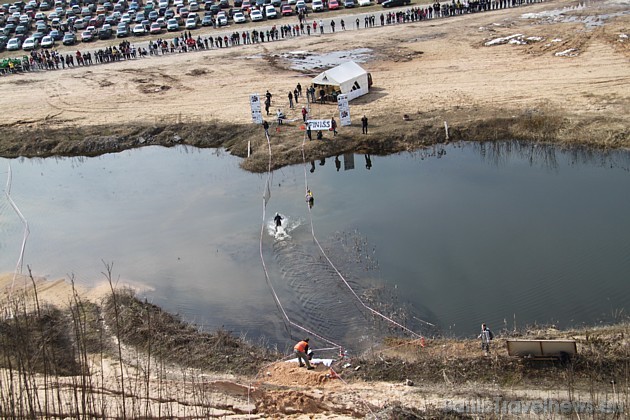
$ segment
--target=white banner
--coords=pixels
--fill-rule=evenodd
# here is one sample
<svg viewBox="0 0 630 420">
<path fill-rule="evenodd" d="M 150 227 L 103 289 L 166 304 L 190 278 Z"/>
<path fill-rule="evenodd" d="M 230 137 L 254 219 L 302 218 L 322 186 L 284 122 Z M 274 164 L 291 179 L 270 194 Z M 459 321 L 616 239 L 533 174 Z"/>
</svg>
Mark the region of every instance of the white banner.
<svg viewBox="0 0 630 420">
<path fill-rule="evenodd" d="M 307 120 L 308 127 L 309 127 L 311 131 L 330 131 L 332 128 L 332 120 L 328 119 L 326 120 Z"/>
<path fill-rule="evenodd" d="M 261 110 L 260 94 L 250 94 L 250 105 L 252 117 L 253 122 L 257 124 L 263 124 L 263 118 Z"/>
<path fill-rule="evenodd" d="M 341 126 L 347 126 L 351 125 L 350 111 L 349 109 L 348 98 L 346 94 L 341 94 L 337 96 L 338 106 L 340 118 L 340 122 Z"/>
</svg>

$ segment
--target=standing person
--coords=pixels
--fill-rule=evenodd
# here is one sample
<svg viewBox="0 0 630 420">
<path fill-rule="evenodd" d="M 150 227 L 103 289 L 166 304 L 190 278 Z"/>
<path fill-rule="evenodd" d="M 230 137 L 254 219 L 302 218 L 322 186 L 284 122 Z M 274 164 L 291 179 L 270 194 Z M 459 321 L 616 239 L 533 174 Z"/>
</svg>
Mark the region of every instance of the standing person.
<svg viewBox="0 0 630 420">
<path fill-rule="evenodd" d="M 265 133 L 266 136 L 269 136 L 269 132 L 268 131 L 269 127 L 269 123 L 267 121 L 263 121 L 263 126 Z"/>
<path fill-rule="evenodd" d="M 309 140 L 310 142 L 312 139 L 312 134 L 310 124 L 307 123 L 306 126 L 306 133 Z"/>
<path fill-rule="evenodd" d="M 281 227 L 282 221 L 283 220 L 282 216 L 278 213 L 277 212 L 274 218 L 274 222 L 276 231 L 278 230 L 278 227 Z"/>
<path fill-rule="evenodd" d="M 355 20 L 356 25 L 356 29 L 359 30 L 360 26 L 358 25 L 360 25 L 360 21 L 359 18 L 356 18 L 356 22 Z"/>
<path fill-rule="evenodd" d="M 334 34 L 335 30 L 335 24 L 334 20 L 331 20 L 330 24 L 331 26 L 331 30 Z"/>
<path fill-rule="evenodd" d="M 298 97 L 299 97 L 299 93 L 296 87 L 293 92 L 293 94 L 295 101 L 296 105 L 299 102 Z"/>
<path fill-rule="evenodd" d="M 485 323 L 482 323 L 481 328 L 481 332 L 478 337 L 481 341 L 481 347 L 484 353 L 484 355 L 488 355 L 490 351 L 490 343 L 492 339 L 493 341 L 494 335 L 491 330 L 487 327 Z"/>
<path fill-rule="evenodd" d="M 298 82 L 296 86 L 296 90 L 297 90 L 299 96 L 302 97 L 302 87 L 300 83 Z"/>
<path fill-rule="evenodd" d="M 363 134 L 367 134 L 368 132 L 368 119 L 365 114 L 361 119 L 362 127 L 362 132 Z"/>
<path fill-rule="evenodd" d="M 333 118 L 335 117 L 331 117 L 331 130 L 333 131 L 333 135 L 336 136 L 337 134 L 336 127 L 337 129 L 337 124 L 335 119 Z"/>
<path fill-rule="evenodd" d="M 303 122 L 306 122 L 308 111 L 307 113 L 306 107 L 303 107 L 301 112 L 303 117 Z"/>
<path fill-rule="evenodd" d="M 340 22 L 342 30 L 345 31 L 345 22 L 342 18 Z"/>
<path fill-rule="evenodd" d="M 309 338 L 305 338 L 305 339 L 299 342 L 294 346 L 294 350 L 299 362 L 299 366 L 302 367 L 306 366 L 308 370 L 313 370 L 314 368 L 310 363 L 307 354 L 309 346 Z"/>
<path fill-rule="evenodd" d="M 267 115 L 269 115 L 270 103 L 270 99 L 268 98 L 266 98 L 265 103 L 265 110 Z"/>
<path fill-rule="evenodd" d="M 293 99 L 293 94 L 290 90 L 288 93 L 289 105 L 289 106 L 292 110 L 294 108 Z"/>
<path fill-rule="evenodd" d="M 321 18 L 319 21 L 320 33 L 323 34 L 324 34 L 324 28 L 323 21 Z"/>
</svg>

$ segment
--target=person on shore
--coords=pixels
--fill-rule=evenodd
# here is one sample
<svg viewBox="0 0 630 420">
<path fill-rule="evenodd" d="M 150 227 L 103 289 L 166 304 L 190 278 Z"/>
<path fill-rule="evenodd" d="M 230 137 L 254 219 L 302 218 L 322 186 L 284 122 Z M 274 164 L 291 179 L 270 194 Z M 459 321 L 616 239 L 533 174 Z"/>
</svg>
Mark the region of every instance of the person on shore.
<svg viewBox="0 0 630 420">
<path fill-rule="evenodd" d="M 302 113 L 303 121 L 304 122 L 306 122 L 308 111 L 307 112 L 306 107 L 303 107 L 301 113 Z"/>
<path fill-rule="evenodd" d="M 289 106 L 291 110 L 292 109 L 294 108 L 293 98 L 293 94 L 290 90 L 288 93 Z"/>
<path fill-rule="evenodd" d="M 492 339 L 493 341 L 494 335 L 491 330 L 487 327 L 485 323 L 482 323 L 481 328 L 481 332 L 478 337 L 478 339 L 481 339 L 481 346 L 482 350 L 484 353 L 484 355 L 488 355 L 490 351 L 490 343 Z"/>
<path fill-rule="evenodd" d="M 269 124 L 265 119 L 263 122 L 263 126 L 265 133 L 266 136 L 269 136 L 269 131 L 268 133 L 269 128 Z"/>
<path fill-rule="evenodd" d="M 306 133 L 309 140 L 310 141 L 312 141 L 312 135 L 311 128 L 309 123 L 306 123 Z"/>
<path fill-rule="evenodd" d="M 337 134 L 337 129 L 336 131 L 337 125 L 336 121 L 334 117 L 331 117 L 331 131 L 333 131 L 333 135 L 336 136 Z"/>
<path fill-rule="evenodd" d="M 362 127 L 362 132 L 363 134 L 367 134 L 368 132 L 368 119 L 365 114 L 361 119 Z"/>
<path fill-rule="evenodd" d="M 298 360 L 300 368 L 306 366 L 308 370 L 313 370 L 314 368 L 310 363 L 307 353 L 309 349 L 309 338 L 305 338 L 305 339 L 299 342 L 294 346 L 294 350 Z"/>
</svg>

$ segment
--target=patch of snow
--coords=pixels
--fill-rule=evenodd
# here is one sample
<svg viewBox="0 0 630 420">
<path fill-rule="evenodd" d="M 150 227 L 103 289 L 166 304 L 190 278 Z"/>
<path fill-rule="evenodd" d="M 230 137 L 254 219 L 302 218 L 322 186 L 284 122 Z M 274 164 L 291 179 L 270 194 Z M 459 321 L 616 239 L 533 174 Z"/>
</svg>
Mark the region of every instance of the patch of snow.
<svg viewBox="0 0 630 420">
<path fill-rule="evenodd" d="M 553 43 L 562 42 L 562 39 L 558 38 L 554 38 L 551 42 Z"/>
<path fill-rule="evenodd" d="M 572 48 L 564 51 L 555 53 L 555 56 L 560 57 L 558 56 L 574 57 L 578 55 L 578 51 L 576 49 Z"/>
<path fill-rule="evenodd" d="M 510 40 L 524 36 L 521 34 L 515 34 L 507 37 L 497 38 L 486 42 L 484 45 L 487 46 L 499 45 L 508 43 Z"/>
</svg>

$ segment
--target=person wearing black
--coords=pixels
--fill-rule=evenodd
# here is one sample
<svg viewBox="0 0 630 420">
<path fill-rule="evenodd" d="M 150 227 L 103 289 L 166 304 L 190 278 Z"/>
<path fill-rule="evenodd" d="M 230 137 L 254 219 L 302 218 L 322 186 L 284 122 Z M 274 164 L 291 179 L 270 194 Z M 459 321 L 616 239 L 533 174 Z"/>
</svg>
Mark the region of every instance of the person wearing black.
<svg viewBox="0 0 630 420">
<path fill-rule="evenodd" d="M 368 119 L 365 115 L 361 118 L 362 128 L 362 132 L 363 134 L 367 134 L 368 132 Z"/>
<path fill-rule="evenodd" d="M 269 128 L 269 123 L 267 121 L 263 121 L 263 126 L 266 136 L 270 135 L 269 134 L 268 130 Z"/>
<path fill-rule="evenodd" d="M 283 220 L 282 215 L 281 217 L 279 213 L 276 213 L 274 220 L 276 231 L 278 230 L 278 227 L 281 227 L 282 221 Z"/>
</svg>

